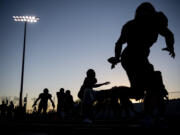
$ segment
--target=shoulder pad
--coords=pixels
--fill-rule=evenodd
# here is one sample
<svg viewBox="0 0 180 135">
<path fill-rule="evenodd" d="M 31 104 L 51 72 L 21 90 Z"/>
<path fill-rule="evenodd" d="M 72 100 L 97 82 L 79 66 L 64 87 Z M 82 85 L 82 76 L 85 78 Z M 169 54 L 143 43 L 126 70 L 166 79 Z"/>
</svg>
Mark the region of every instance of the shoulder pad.
<svg viewBox="0 0 180 135">
<path fill-rule="evenodd" d="M 168 20 L 166 16 L 163 14 L 165 13 L 159 12 L 158 11 L 157 15 L 159 22 L 161 25 L 161 26 L 166 27 L 168 26 Z"/>
</svg>

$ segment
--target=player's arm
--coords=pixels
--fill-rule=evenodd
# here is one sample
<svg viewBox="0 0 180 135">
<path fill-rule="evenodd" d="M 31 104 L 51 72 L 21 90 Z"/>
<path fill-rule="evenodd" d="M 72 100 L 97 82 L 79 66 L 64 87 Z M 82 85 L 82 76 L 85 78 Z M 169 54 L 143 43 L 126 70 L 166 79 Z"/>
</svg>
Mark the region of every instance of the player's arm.
<svg viewBox="0 0 180 135">
<path fill-rule="evenodd" d="M 119 60 L 121 55 L 122 47 L 122 45 L 126 42 L 123 42 L 123 37 L 122 34 L 116 43 L 115 46 L 115 58 Z"/>
<path fill-rule="evenodd" d="M 159 30 L 160 34 L 161 35 L 165 38 L 166 44 L 166 48 L 161 49 L 167 51 L 168 51 L 170 56 L 174 58 L 175 57 L 174 46 L 174 37 L 173 33 L 169 30 L 168 25 L 168 20 L 166 16 L 161 12 L 158 12 L 157 16 L 158 15 L 159 22 L 160 32 Z"/>
<path fill-rule="evenodd" d="M 122 29 L 122 31 L 120 37 L 116 43 L 115 44 L 115 58 L 119 60 L 121 55 L 122 47 L 123 44 L 126 43 L 126 24 Z"/>
<path fill-rule="evenodd" d="M 40 95 L 36 100 L 33 105 L 33 107 L 36 106 L 37 103 L 40 99 Z"/>
<path fill-rule="evenodd" d="M 92 87 L 96 88 L 101 86 L 110 84 L 110 82 L 106 82 L 104 83 L 96 84 Z"/>
<path fill-rule="evenodd" d="M 51 102 L 54 109 L 55 107 L 55 106 L 54 102 L 51 97 L 52 97 L 51 95 L 49 99 Z"/>
<path fill-rule="evenodd" d="M 166 27 L 163 31 L 162 30 L 160 34 L 163 36 L 164 36 L 166 42 L 166 46 L 168 47 L 161 49 L 164 50 L 169 52 L 169 55 L 172 55 L 170 56 L 174 58 L 175 57 L 174 46 L 174 36 L 172 32 Z"/>
<path fill-rule="evenodd" d="M 113 65 L 111 65 L 111 69 L 113 69 L 114 68 L 116 64 L 120 62 L 120 60 L 122 49 L 122 45 L 127 42 L 127 36 L 126 38 L 127 34 L 127 24 L 125 24 L 122 29 L 120 37 L 115 44 L 115 57 L 112 57 L 107 60 Z"/>
</svg>

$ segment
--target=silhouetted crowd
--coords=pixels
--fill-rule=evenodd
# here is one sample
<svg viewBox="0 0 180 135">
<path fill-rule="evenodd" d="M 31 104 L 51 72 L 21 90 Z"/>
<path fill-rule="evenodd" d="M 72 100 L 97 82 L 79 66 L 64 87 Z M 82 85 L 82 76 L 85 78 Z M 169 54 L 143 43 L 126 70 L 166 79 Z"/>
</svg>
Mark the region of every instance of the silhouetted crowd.
<svg viewBox="0 0 180 135">
<path fill-rule="evenodd" d="M 80 100 L 76 100 L 78 101 L 74 102 L 73 97 L 70 92 L 70 90 L 66 90 L 66 92 L 62 87 L 59 92 L 56 93 L 58 101 L 57 104 L 57 111 L 53 110 L 48 110 L 47 103 L 48 99 L 51 100 L 51 95 L 47 90 L 47 88 L 45 88 L 43 93 L 40 94 L 38 99 L 37 99 L 33 105 L 33 112 L 31 113 L 27 113 L 24 106 L 23 109 L 23 113 L 19 111 L 18 105 L 16 108 L 12 101 L 8 102 L 8 100 L 4 101 L 3 100 L 0 106 L 0 120 L 12 120 L 20 118 L 27 119 L 37 119 L 41 120 L 42 117 L 46 119 L 65 120 L 69 120 L 67 119 L 74 120 L 83 120 L 84 116 L 82 110 L 82 101 Z M 88 115 L 91 119 L 92 120 L 96 119 L 97 121 L 98 119 L 105 120 L 112 120 L 131 117 L 133 115 L 137 114 L 133 107 L 133 105 L 131 101 L 132 108 L 125 105 L 121 103 L 119 99 L 107 98 L 100 98 L 94 102 L 90 111 L 91 111 L 89 115 Z M 37 108 L 36 104 L 39 99 L 38 107 Z M 53 100 L 52 102 L 52 106 L 55 107 Z"/>
<path fill-rule="evenodd" d="M 3 119 L 12 119 L 14 116 L 14 112 L 15 108 L 13 103 L 11 100 L 9 104 L 7 99 L 6 101 L 2 101 L 2 104 L 0 106 L 0 117 L 1 121 Z"/>
<path fill-rule="evenodd" d="M 106 96 L 103 91 L 99 91 L 103 96 L 94 101 L 92 106 L 89 111 L 88 117 L 83 112 L 82 108 L 83 104 L 82 100 L 78 100 L 74 102 L 73 97 L 70 92 L 70 90 L 66 90 L 66 92 L 62 87 L 59 92 L 56 93 L 58 99 L 57 106 L 57 111 L 55 110 L 46 110 L 46 111 L 38 109 L 37 109 L 35 105 L 34 108 L 36 108 L 32 113 L 28 113 L 23 109 L 24 110 L 23 114 L 20 112 L 18 107 L 15 107 L 12 101 L 9 102 L 8 100 L 2 101 L 1 105 L 0 106 L 0 121 L 15 120 L 23 119 L 24 120 L 37 121 L 41 121 L 43 122 L 44 120 L 49 121 L 75 121 L 79 120 L 86 123 L 92 123 L 92 121 L 97 120 L 113 120 L 117 121 L 118 120 L 122 121 L 127 120 L 135 120 L 136 122 L 140 121 L 144 119 L 145 115 L 143 108 L 143 103 L 137 103 L 133 104 L 130 99 L 127 101 L 122 98 L 107 97 Z M 179 104 L 180 99 L 174 100 L 176 99 L 172 100 L 166 100 L 166 104 L 169 104 L 169 107 L 173 107 L 173 105 L 175 105 Z M 170 110 L 166 111 L 171 115 L 175 113 L 176 112 L 170 112 Z M 154 117 L 157 121 L 157 118 L 154 114 Z M 43 97 L 41 92 L 40 97 Z M 40 102 L 39 102 L 38 107 L 39 109 L 40 103 Z M 86 120 L 89 118 L 89 121 Z M 52 96 L 48 96 L 46 97 L 50 97 Z M 47 93 L 50 95 L 52 94 Z"/>
</svg>

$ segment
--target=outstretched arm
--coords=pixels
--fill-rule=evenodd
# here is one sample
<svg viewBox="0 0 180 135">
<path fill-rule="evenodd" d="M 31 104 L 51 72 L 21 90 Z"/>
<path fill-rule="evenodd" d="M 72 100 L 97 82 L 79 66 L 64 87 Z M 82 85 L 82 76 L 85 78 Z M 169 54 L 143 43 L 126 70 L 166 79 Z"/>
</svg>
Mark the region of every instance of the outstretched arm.
<svg viewBox="0 0 180 135">
<path fill-rule="evenodd" d="M 166 27 L 163 31 L 162 30 L 160 34 L 163 36 L 164 36 L 166 42 L 166 46 L 168 47 L 161 49 L 167 51 L 170 53 L 168 54 L 172 56 L 171 57 L 175 58 L 174 45 L 174 36 L 172 32 L 167 28 Z"/>
<path fill-rule="evenodd" d="M 106 83 L 96 84 L 92 87 L 96 88 L 101 86 L 110 84 L 110 82 L 104 82 Z"/>
</svg>

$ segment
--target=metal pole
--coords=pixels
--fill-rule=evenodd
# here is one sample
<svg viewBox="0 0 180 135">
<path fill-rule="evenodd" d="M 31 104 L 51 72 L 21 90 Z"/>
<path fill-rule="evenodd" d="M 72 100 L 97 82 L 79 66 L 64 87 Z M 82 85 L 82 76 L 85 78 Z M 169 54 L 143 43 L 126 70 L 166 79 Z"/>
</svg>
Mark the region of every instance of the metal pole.
<svg viewBox="0 0 180 135">
<path fill-rule="evenodd" d="M 25 55 L 26 41 L 26 30 L 27 22 L 25 22 L 24 29 L 24 36 L 23 49 L 23 53 L 22 62 L 22 66 L 21 79 L 20 92 L 19 105 L 21 108 L 22 106 L 23 103 L 22 102 L 23 91 L 23 87 L 24 75 L 24 67 L 25 59 Z"/>
</svg>

